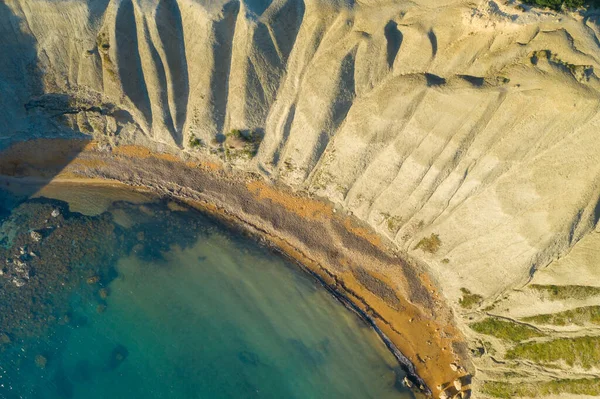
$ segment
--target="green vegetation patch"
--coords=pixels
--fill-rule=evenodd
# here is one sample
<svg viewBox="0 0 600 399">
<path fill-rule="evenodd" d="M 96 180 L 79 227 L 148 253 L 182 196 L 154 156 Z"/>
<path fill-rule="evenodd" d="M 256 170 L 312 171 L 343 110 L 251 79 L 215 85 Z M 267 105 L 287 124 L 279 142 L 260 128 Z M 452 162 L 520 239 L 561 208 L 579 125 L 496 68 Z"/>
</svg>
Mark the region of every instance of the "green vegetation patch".
<svg viewBox="0 0 600 399">
<path fill-rule="evenodd" d="M 578 365 L 586 369 L 600 365 L 600 337 L 596 337 L 584 336 L 585 337 L 567 338 L 560 338 L 552 341 L 540 342 L 533 342 L 521 343 L 508 351 L 506 355 L 506 359 L 518 359 L 516 358 L 528 359 L 538 363 L 545 364 L 558 362 L 562 360 L 570 366 Z"/>
<path fill-rule="evenodd" d="M 523 321 L 536 323 L 539 324 L 544 324 L 560 326 L 572 325 L 573 324 L 582 326 L 589 323 L 592 324 L 600 325 L 600 306 L 589 306 L 587 307 L 581 307 L 557 313 L 540 315 L 523 318 Z"/>
<path fill-rule="evenodd" d="M 600 394 L 600 379 L 594 378 L 592 379 L 565 379 L 549 381 L 544 381 L 511 383 L 495 381 L 485 381 L 483 387 L 483 392 L 488 395 L 498 398 L 507 399 L 518 397 L 529 397 L 533 398 L 550 395 L 556 395 L 566 393 L 574 395 L 587 395 L 594 396 Z"/>
<path fill-rule="evenodd" d="M 558 286 L 556 285 L 541 285 L 533 284 L 528 287 L 541 293 L 547 298 L 551 300 L 580 299 L 586 299 L 595 296 L 600 295 L 600 287 L 573 285 Z"/>
<path fill-rule="evenodd" d="M 191 148 L 195 148 L 204 147 L 204 144 L 202 140 L 194 136 L 191 136 L 189 140 L 189 145 Z"/>
<path fill-rule="evenodd" d="M 233 158 L 241 155 L 247 158 L 253 158 L 257 153 L 263 137 L 258 132 L 248 131 L 242 131 L 238 129 L 233 129 L 225 135 L 225 153 L 228 158 Z"/>
<path fill-rule="evenodd" d="M 490 317 L 478 322 L 470 324 L 470 327 L 475 331 L 479 333 L 493 336 L 503 340 L 517 342 L 524 341 L 531 338 L 544 336 L 544 334 L 531 327 L 510 321 Z"/>
<path fill-rule="evenodd" d="M 393 216 L 389 214 L 384 214 L 385 218 L 387 222 L 387 228 L 390 232 L 394 232 L 398 231 L 402 224 L 402 218 L 399 216 Z"/>
<path fill-rule="evenodd" d="M 474 307 L 475 306 L 479 306 L 483 299 L 482 295 L 474 294 L 469 290 L 465 288 L 461 288 L 461 292 L 463 293 L 463 296 L 459 301 L 460 306 L 466 309 L 470 309 Z"/>
<path fill-rule="evenodd" d="M 432 254 L 436 253 L 439 249 L 441 245 L 441 240 L 437 234 L 432 233 L 429 237 L 423 237 L 415 247 L 415 249 L 421 249 L 426 252 L 432 253 Z"/>
<path fill-rule="evenodd" d="M 585 7 L 596 7 L 600 6 L 600 0 L 524 0 L 523 3 L 533 5 L 540 7 L 546 7 L 558 11 L 563 8 L 573 9 Z"/>
</svg>

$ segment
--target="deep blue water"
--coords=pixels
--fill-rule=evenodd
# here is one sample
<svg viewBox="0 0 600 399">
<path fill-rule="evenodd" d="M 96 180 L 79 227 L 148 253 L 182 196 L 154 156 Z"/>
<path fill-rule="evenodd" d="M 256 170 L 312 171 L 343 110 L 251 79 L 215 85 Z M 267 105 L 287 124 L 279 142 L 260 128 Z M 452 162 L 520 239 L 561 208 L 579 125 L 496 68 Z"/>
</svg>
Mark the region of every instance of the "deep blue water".
<svg viewBox="0 0 600 399">
<path fill-rule="evenodd" d="M 132 199 L 130 195 L 109 193 L 108 197 L 128 200 L 109 202 L 99 194 L 107 189 L 69 188 L 67 193 L 59 188 L 51 191 L 55 197 L 74 197 L 72 205 L 57 200 L 20 198 L 0 190 L 0 259 L 3 272 L 0 278 L 0 398 L 88 398 L 379 398 L 414 398 L 399 382 L 405 374 L 374 332 L 328 293 L 319 283 L 282 257 L 193 210 L 163 201 Z M 38 242 L 30 231 L 39 232 Z M 51 216 L 56 209 L 61 215 Z"/>
</svg>

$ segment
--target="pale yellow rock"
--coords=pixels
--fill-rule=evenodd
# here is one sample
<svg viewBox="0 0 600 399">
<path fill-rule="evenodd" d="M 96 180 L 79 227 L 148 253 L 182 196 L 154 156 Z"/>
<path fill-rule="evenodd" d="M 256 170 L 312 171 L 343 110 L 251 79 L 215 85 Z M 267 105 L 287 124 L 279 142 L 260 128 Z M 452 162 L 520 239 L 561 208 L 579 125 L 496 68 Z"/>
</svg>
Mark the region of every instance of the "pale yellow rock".
<svg viewBox="0 0 600 399">
<path fill-rule="evenodd" d="M 459 391 L 461 390 L 463 385 L 460 379 L 455 379 L 457 380 L 454 380 L 453 384 L 455 388 Z"/>
</svg>

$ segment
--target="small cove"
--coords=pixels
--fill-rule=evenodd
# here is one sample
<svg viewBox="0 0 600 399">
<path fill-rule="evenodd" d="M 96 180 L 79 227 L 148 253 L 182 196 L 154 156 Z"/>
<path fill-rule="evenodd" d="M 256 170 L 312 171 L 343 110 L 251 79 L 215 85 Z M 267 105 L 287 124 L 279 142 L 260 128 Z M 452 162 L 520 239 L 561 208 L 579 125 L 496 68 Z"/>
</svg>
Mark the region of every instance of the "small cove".
<svg viewBox="0 0 600 399">
<path fill-rule="evenodd" d="M 21 259 L 33 272 L 18 289 L 8 276 L 16 275 L 14 264 L 0 279 L 4 306 L 23 300 L 19 297 L 33 284 L 53 289 L 40 288 L 16 308 L 31 312 L 31 318 L 1 318 L 0 332 L 8 331 L 0 353 L 0 397 L 5 398 L 167 398 L 338 398 L 414 398 L 414 394 L 400 385 L 404 374 L 373 330 L 335 299 L 318 282 L 275 252 L 191 209 L 147 196 L 116 192 L 96 187 L 45 188 L 41 194 L 70 201 L 72 205 L 53 199 L 19 200 L 15 186 L 2 192 L 4 236 L 13 228 L 12 246 L 5 241 L 3 259 Z M 43 261 L 57 253 L 65 270 L 46 269 Z M 41 242 L 32 242 L 31 230 L 41 233 Z M 50 215 L 55 208 L 61 210 L 58 218 Z M 43 247 L 54 244 L 52 251 Z"/>
</svg>

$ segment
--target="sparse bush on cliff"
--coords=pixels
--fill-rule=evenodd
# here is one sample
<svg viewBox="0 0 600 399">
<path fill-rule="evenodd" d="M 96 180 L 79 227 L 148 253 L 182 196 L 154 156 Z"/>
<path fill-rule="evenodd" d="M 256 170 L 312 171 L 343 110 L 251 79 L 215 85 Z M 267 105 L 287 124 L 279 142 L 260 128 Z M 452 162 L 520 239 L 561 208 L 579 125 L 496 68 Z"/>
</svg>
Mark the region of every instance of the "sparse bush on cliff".
<svg viewBox="0 0 600 399">
<path fill-rule="evenodd" d="M 228 158 L 241 155 L 248 159 L 254 157 L 258 151 L 258 149 L 262 140 L 262 135 L 258 132 L 252 131 L 250 130 L 244 131 L 237 129 L 233 129 L 225 135 L 225 153 Z"/>
<path fill-rule="evenodd" d="M 189 146 L 192 148 L 196 148 L 203 147 L 204 145 L 203 141 L 200 139 L 194 136 L 191 136 L 189 140 Z"/>
<path fill-rule="evenodd" d="M 441 240 L 437 234 L 432 233 L 429 237 L 423 237 L 415 247 L 415 249 L 421 249 L 426 252 L 432 253 L 432 254 L 436 253 L 439 249 L 441 245 Z"/>
<path fill-rule="evenodd" d="M 469 290 L 465 288 L 461 288 L 461 292 L 463 293 L 463 296 L 459 301 L 460 306 L 466 309 L 469 309 L 479 305 L 482 301 L 483 299 L 482 295 L 474 294 Z"/>
</svg>

